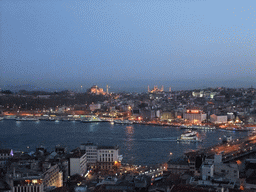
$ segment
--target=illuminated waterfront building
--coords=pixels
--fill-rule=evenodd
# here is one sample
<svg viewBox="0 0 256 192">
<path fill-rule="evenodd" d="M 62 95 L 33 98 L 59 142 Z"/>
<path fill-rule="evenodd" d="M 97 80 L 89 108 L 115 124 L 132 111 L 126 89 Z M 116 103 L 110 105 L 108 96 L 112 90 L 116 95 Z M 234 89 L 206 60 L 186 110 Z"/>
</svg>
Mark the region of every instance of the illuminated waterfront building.
<svg viewBox="0 0 256 192">
<path fill-rule="evenodd" d="M 192 122 L 193 123 L 200 123 L 205 120 L 206 120 L 206 116 L 208 116 L 201 110 L 197 110 L 198 109 L 194 110 L 185 110 L 187 111 L 183 113 L 183 118 L 186 120 L 188 120 Z"/>
<path fill-rule="evenodd" d="M 218 115 L 212 114 L 210 117 L 211 122 L 214 123 L 227 123 L 227 115 Z"/>
</svg>

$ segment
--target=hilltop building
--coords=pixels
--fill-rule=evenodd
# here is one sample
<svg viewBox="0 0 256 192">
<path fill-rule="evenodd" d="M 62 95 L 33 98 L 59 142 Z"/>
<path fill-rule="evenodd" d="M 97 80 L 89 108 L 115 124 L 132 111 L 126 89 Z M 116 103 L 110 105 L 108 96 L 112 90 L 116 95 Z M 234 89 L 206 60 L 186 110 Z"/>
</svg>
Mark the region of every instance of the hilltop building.
<svg viewBox="0 0 256 192">
<path fill-rule="evenodd" d="M 164 87 L 163 85 L 160 90 L 158 87 L 159 86 L 154 86 L 154 87 L 151 91 L 148 85 L 148 92 L 151 93 L 160 93 L 164 91 Z"/>
<path fill-rule="evenodd" d="M 106 95 L 107 93 L 103 91 L 103 88 L 99 88 L 97 85 L 93 85 L 89 90 L 88 88 L 88 92 L 92 94 L 101 95 Z M 107 86 L 107 90 L 108 92 L 108 88 Z"/>
</svg>

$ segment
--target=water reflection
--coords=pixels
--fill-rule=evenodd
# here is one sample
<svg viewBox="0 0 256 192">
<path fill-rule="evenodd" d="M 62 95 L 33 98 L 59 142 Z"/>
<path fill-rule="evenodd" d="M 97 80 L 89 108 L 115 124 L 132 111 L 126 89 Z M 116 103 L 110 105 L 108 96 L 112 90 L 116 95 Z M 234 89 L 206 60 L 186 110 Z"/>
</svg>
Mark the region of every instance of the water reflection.
<svg viewBox="0 0 256 192">
<path fill-rule="evenodd" d="M 21 126 L 21 121 L 16 121 L 16 126 L 19 127 Z"/>
<path fill-rule="evenodd" d="M 89 126 L 89 132 L 96 132 L 99 126 L 98 124 L 100 123 L 90 123 Z"/>
<path fill-rule="evenodd" d="M 127 162 L 133 163 L 132 162 L 134 161 L 134 142 L 135 144 L 134 135 L 134 127 L 132 126 L 126 126 L 125 129 L 125 134 L 126 138 L 124 142 L 125 142 L 124 145 L 125 143 L 127 156 L 126 159 L 127 157 Z"/>
<path fill-rule="evenodd" d="M 126 144 L 125 144 L 129 152 L 130 151 L 131 151 L 132 148 L 134 144 L 134 137 L 133 139 L 134 135 L 134 127 L 132 126 L 126 126 L 125 130 L 126 138 Z"/>
</svg>

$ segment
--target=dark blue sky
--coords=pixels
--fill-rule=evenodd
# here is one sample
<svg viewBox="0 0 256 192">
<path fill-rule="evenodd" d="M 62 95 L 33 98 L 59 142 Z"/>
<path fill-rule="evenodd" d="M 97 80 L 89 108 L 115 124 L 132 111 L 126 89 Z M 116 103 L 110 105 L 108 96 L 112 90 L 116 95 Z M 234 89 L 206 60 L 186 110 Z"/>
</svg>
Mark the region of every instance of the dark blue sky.
<svg viewBox="0 0 256 192">
<path fill-rule="evenodd" d="M 0 76 L 0 86 L 3 90 L 9 86 L 28 84 L 43 88 L 69 88 L 78 89 L 82 84 L 85 89 L 94 84 L 104 86 L 108 84 L 114 89 L 125 89 L 133 86 L 139 88 L 143 87 L 147 90 L 147 85 L 163 84 L 177 89 L 213 86 L 248 86 L 255 85 L 255 56 L 256 12 L 255 0 L 240 1 L 230 0 L 140 0 L 136 1 L 118 0 L 108 0 L 104 1 L 92 0 L 30 0 L 1 0 L 0 5 Z"/>
</svg>

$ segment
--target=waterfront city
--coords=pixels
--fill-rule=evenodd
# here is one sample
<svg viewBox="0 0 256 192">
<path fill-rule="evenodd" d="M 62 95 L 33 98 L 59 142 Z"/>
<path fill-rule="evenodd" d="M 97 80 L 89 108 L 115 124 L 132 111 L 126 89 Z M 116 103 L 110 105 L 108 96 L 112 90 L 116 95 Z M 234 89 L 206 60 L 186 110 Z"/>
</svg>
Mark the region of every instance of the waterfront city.
<svg viewBox="0 0 256 192">
<path fill-rule="evenodd" d="M 256 127 L 256 91 L 253 87 L 236 89 L 223 87 L 192 90 L 172 91 L 170 87 L 166 92 L 163 86 L 161 88 L 148 86 L 146 92 L 138 93 L 129 93 L 125 92 L 117 93 L 109 92 L 108 85 L 105 90 L 95 85 L 83 92 L 63 91 L 58 92 L 28 91 L 23 90 L 15 92 L 4 90 L 0 93 L 1 129 L 1 176 L 3 184 L 11 191 L 54 191 L 59 190 L 74 191 L 78 190 L 87 191 L 113 191 L 113 189 L 131 191 L 172 191 L 192 190 L 199 191 L 219 190 L 228 191 L 254 190 L 255 145 L 256 139 L 255 133 Z"/>
</svg>

